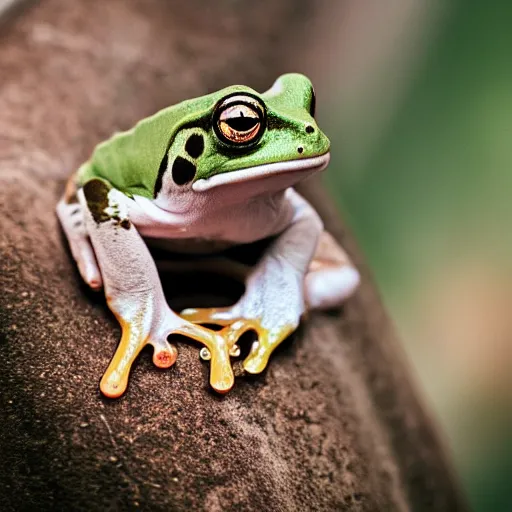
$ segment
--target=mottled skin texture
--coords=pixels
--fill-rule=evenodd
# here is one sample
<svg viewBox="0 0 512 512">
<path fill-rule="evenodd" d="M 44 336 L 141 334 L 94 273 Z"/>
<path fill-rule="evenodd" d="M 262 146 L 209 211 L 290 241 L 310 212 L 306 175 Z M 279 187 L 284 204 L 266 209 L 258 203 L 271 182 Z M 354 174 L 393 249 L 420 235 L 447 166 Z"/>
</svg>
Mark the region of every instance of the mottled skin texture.
<svg viewBox="0 0 512 512">
<path fill-rule="evenodd" d="M 363 274 L 363 285 L 341 314 L 315 314 L 278 354 L 264 377 L 239 381 L 231 394 L 220 400 L 206 386 L 207 366 L 199 362 L 196 347 L 180 342 L 180 362 L 165 373 L 154 368 L 146 351 L 136 365 L 128 395 L 113 402 L 100 397 L 97 389 L 98 379 L 118 340 L 119 331 L 102 298 L 81 285 L 69 255 L 62 250 L 63 240 L 53 209 L 70 171 L 87 158 L 89 149 L 116 129 L 126 129 L 139 119 L 170 103 L 223 86 L 228 69 L 233 81 L 265 87 L 281 70 L 284 62 L 296 57 L 297 33 L 305 34 L 304 44 L 314 45 L 316 38 L 310 22 L 318 8 L 332 16 L 331 2 L 269 2 L 249 4 L 224 1 L 165 2 L 158 0 L 65 1 L 46 0 L 16 19 L 4 32 L 0 49 L 0 134 L 1 225 L 0 364 L 0 507 L 1 511 L 48 510 L 176 510 L 305 510 L 377 510 L 456 511 L 465 509 L 438 437 L 419 400 L 399 347 L 363 261 L 322 190 L 314 183 L 302 189 L 326 221 L 326 226 L 346 247 Z M 174 282 L 174 308 L 187 305 L 179 297 L 189 286 Z"/>
</svg>

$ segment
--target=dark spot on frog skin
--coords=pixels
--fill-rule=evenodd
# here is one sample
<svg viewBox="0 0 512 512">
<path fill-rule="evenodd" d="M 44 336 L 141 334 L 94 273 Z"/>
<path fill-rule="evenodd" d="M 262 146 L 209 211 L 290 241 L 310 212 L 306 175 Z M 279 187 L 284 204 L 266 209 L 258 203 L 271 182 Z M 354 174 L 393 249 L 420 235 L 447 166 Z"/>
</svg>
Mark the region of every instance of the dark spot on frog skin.
<svg viewBox="0 0 512 512">
<path fill-rule="evenodd" d="M 166 152 L 160 164 L 157 179 L 155 183 L 154 192 L 155 199 L 157 195 L 160 191 L 162 186 L 163 176 L 166 170 L 167 170 L 168 162 L 168 153 Z"/>
<path fill-rule="evenodd" d="M 196 159 L 203 153 L 204 149 L 204 140 L 202 135 L 198 134 L 192 134 L 188 139 L 185 145 L 185 149 L 189 156 Z"/>
<path fill-rule="evenodd" d="M 127 230 L 129 230 L 131 226 L 131 222 L 127 219 L 122 219 L 119 224 L 121 227 Z"/>
<path fill-rule="evenodd" d="M 172 175 L 174 182 L 178 185 L 183 185 L 189 182 L 194 178 L 196 171 L 196 167 L 190 162 L 182 157 L 178 156 L 175 160 L 173 164 L 172 171 Z"/>
<path fill-rule="evenodd" d="M 131 223 L 129 219 L 125 218 L 126 219 L 121 219 L 118 215 L 115 215 L 110 218 L 115 221 L 115 225 L 117 226 L 121 226 L 123 228 L 127 230 L 129 230 L 131 226 Z"/>
<path fill-rule="evenodd" d="M 163 180 L 163 176 L 167 170 L 168 164 L 168 153 L 174 139 L 175 138 L 171 138 L 168 142 L 165 153 L 161 161 L 158 172 L 157 178 L 155 183 L 154 192 L 154 197 L 156 198 L 161 189 Z M 185 124 L 180 128 L 184 130 L 186 129 L 199 128 L 208 131 L 211 127 L 211 114 L 208 112 L 202 116 L 198 119 L 189 122 Z"/>
<path fill-rule="evenodd" d="M 311 117 L 315 118 L 316 102 L 316 96 L 314 88 L 311 89 L 311 94 L 310 107 L 309 109 Z"/>
<path fill-rule="evenodd" d="M 111 187 L 103 181 L 99 179 L 92 179 L 83 186 L 83 190 L 87 203 L 87 205 L 96 223 L 107 222 L 111 217 L 103 211 L 108 207 L 108 194 Z"/>
<path fill-rule="evenodd" d="M 301 146 L 300 145 L 297 149 L 298 153 L 301 154 L 303 153 L 304 148 Z"/>
<path fill-rule="evenodd" d="M 309 125 L 307 125 L 305 129 L 306 133 L 310 134 L 314 132 L 314 130 L 313 126 Z"/>
</svg>

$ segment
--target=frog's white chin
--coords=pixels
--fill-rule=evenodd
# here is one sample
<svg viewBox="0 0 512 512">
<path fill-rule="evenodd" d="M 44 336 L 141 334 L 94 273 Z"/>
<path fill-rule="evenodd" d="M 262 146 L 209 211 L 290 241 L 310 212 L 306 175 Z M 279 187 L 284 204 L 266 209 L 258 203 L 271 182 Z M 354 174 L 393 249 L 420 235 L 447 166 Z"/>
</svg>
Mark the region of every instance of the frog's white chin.
<svg viewBox="0 0 512 512">
<path fill-rule="evenodd" d="M 195 182 L 192 187 L 195 192 L 202 192 L 223 185 L 241 183 L 245 182 L 293 172 L 298 172 L 301 174 L 308 174 L 320 171 L 326 168 L 330 159 L 330 153 L 328 152 L 318 157 L 298 159 L 261 165 L 218 174 L 206 179 L 201 179 Z"/>
</svg>

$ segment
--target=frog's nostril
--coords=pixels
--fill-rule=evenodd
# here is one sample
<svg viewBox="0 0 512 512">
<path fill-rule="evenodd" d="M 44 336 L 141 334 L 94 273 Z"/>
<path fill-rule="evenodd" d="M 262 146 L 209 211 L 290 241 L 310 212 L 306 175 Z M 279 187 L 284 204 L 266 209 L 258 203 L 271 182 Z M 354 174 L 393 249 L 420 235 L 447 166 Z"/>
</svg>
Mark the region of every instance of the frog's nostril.
<svg viewBox="0 0 512 512">
<path fill-rule="evenodd" d="M 299 146 L 297 149 L 299 154 L 303 153 L 304 149 L 302 146 Z"/>
<path fill-rule="evenodd" d="M 307 125 L 305 129 L 305 131 L 309 134 L 313 133 L 314 131 L 314 127 L 311 125 Z"/>
</svg>

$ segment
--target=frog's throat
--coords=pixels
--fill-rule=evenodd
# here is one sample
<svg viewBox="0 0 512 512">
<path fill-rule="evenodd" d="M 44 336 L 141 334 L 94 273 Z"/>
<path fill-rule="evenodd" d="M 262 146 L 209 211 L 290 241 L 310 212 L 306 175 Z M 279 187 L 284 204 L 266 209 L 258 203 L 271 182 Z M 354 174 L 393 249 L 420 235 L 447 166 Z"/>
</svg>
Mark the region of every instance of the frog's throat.
<svg viewBox="0 0 512 512">
<path fill-rule="evenodd" d="M 298 159 L 261 165 L 218 174 L 206 179 L 201 179 L 195 182 L 192 186 L 193 190 L 197 192 L 202 192 L 221 185 L 240 183 L 269 177 L 290 172 L 303 172 L 308 171 L 312 173 L 320 171 L 326 168 L 330 159 L 330 151 L 318 157 Z"/>
</svg>

